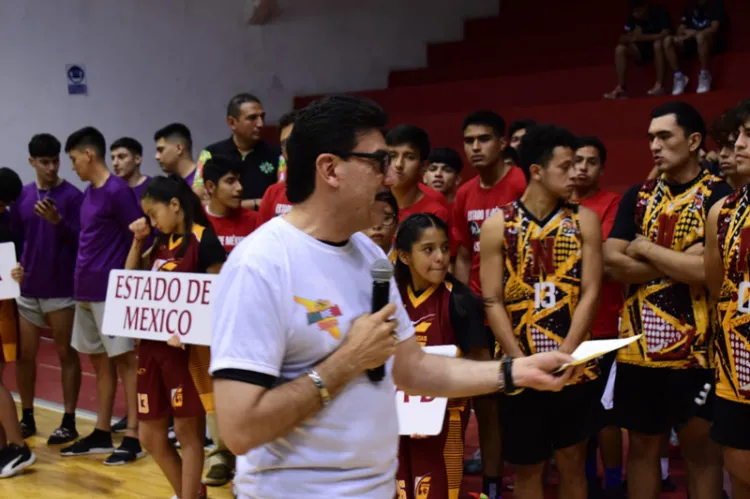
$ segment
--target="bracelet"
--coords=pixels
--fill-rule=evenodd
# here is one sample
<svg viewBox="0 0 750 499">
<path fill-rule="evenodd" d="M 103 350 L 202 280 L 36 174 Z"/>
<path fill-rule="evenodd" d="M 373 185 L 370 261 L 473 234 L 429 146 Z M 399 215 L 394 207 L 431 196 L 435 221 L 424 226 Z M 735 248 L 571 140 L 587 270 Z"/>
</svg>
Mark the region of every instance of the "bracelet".
<svg viewBox="0 0 750 499">
<path fill-rule="evenodd" d="M 319 374 L 313 369 L 308 369 L 306 373 L 307 375 L 312 381 L 318 390 L 321 400 L 323 407 L 327 407 L 332 401 L 329 393 L 327 388 L 323 382 Z"/>
<path fill-rule="evenodd" d="M 253 199 L 253 209 L 254 211 L 258 211 L 258 203 L 257 199 Z"/>
</svg>

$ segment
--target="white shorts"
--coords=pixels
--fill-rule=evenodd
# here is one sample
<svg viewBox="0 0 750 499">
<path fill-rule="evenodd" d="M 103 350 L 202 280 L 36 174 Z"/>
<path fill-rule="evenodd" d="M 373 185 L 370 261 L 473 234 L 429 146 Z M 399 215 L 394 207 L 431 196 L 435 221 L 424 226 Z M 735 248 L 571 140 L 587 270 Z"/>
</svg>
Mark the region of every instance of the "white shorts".
<svg viewBox="0 0 750 499">
<path fill-rule="evenodd" d="M 68 298 L 34 298 L 21 296 L 15 299 L 18 306 L 19 314 L 26 320 L 36 326 L 41 328 L 46 327 L 46 315 L 50 313 L 69 308 L 75 307 L 75 301 L 72 297 Z"/>
<path fill-rule="evenodd" d="M 93 355 L 106 353 L 108 357 L 113 358 L 134 350 L 134 340 L 131 338 L 105 335 L 102 330 L 105 302 L 76 302 L 71 346 L 80 353 Z"/>
</svg>

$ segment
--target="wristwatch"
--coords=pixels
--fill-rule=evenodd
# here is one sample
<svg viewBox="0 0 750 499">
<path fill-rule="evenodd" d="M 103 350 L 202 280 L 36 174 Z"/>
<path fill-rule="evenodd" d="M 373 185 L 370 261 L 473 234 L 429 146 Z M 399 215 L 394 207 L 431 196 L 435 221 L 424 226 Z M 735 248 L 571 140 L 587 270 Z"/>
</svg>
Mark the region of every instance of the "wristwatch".
<svg viewBox="0 0 750 499">
<path fill-rule="evenodd" d="M 523 391 L 523 388 L 518 388 L 515 386 L 512 374 L 512 367 L 514 358 L 506 355 L 501 362 L 500 369 L 502 373 L 503 383 L 504 383 L 503 390 L 506 395 L 514 395 Z"/>
</svg>

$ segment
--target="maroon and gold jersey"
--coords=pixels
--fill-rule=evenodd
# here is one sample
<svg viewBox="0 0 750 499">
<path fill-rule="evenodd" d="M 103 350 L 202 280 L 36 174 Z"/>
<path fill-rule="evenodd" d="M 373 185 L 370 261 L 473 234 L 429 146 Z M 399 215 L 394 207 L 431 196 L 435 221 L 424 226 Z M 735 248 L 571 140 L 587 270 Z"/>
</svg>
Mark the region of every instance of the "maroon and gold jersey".
<svg viewBox="0 0 750 499">
<path fill-rule="evenodd" d="M 724 277 L 718 303 L 718 311 L 720 328 L 716 336 L 716 359 L 718 364 L 716 392 L 718 396 L 731 401 L 750 404 L 750 271 L 748 266 L 750 258 L 750 188 L 746 185 L 728 197 L 721 208 L 718 221 L 718 245 L 724 266 Z"/>
<path fill-rule="evenodd" d="M 460 355 L 476 347 L 487 348 L 487 337 L 484 330 L 481 304 L 466 286 L 449 277 L 446 281 L 430 287 L 417 296 L 410 285 L 401 290 L 405 308 L 414 325 L 416 337 L 421 346 L 457 345 Z M 423 440 L 402 440 L 401 460 L 409 453 L 409 463 L 401 463 L 398 478 L 403 486 L 404 497 L 416 497 L 405 488 L 413 486 L 417 497 L 421 497 L 418 492 L 422 486 L 417 482 L 432 474 L 434 489 L 432 497 L 458 498 L 463 474 L 463 439 L 468 398 L 448 400 L 446 420 L 441 435 Z"/>
<path fill-rule="evenodd" d="M 505 256 L 504 289 L 504 301 L 519 347 L 525 355 L 557 350 L 567 336 L 581 292 L 582 252 L 583 243 L 577 205 L 562 203 L 544 220 L 537 220 L 519 200 L 501 208 L 505 220 L 503 245 Z"/>
<path fill-rule="evenodd" d="M 454 330 L 450 320 L 450 296 L 452 289 L 452 284 L 447 282 L 432 286 L 416 297 L 411 286 L 407 287 L 404 302 L 406 310 L 414 325 L 416 338 L 421 346 L 453 345 L 457 344 Z"/>
<path fill-rule="evenodd" d="M 678 282 L 668 276 L 647 283 L 628 286 L 622 314 L 621 339 L 643 334 L 639 340 L 620 350 L 617 358 L 618 362 L 639 365 L 677 369 L 694 368 L 709 368 L 713 366 L 712 349 L 713 327 L 705 288 Z M 667 183 L 660 177 L 644 183 L 638 191 L 635 212 L 635 223 L 638 234 L 661 246 L 680 252 L 704 241 L 706 219 L 711 197 L 721 180 L 704 170 L 688 187 L 674 194 Z"/>
<path fill-rule="evenodd" d="M 212 265 L 223 263 L 226 259 L 226 253 L 217 237 L 213 231 L 197 224 L 193 224 L 192 231 L 186 244 L 183 249 L 183 236 L 172 235 L 165 243 L 156 245 L 151 256 L 152 270 L 157 271 L 186 272 L 191 273 L 203 273 Z M 211 377 L 208 373 L 208 367 L 210 363 L 210 350 L 208 346 L 191 345 L 188 347 L 190 372 L 206 412 L 211 414 L 214 409 Z"/>
</svg>

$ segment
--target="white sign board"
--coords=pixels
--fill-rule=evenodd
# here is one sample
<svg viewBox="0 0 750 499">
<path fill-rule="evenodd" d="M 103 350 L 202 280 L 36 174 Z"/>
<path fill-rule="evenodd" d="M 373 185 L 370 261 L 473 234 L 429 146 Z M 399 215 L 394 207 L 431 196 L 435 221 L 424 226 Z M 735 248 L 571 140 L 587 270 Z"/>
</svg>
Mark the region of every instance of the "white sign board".
<svg viewBox="0 0 750 499">
<path fill-rule="evenodd" d="M 210 345 L 212 334 L 212 323 L 213 307 L 211 301 L 211 290 L 217 276 L 211 274 L 118 270 L 112 270 L 109 276 L 103 325 L 103 331 L 106 335 L 165 341 L 175 334 L 179 336 L 181 342 L 187 344 Z"/>
<path fill-rule="evenodd" d="M 19 285 L 11 276 L 11 271 L 16 267 L 17 263 L 14 243 L 10 242 L 0 244 L 0 300 L 10 299 L 14 299 L 20 296 L 20 289 Z"/>
<path fill-rule="evenodd" d="M 418 435 L 431 436 L 438 435 L 442 430 L 448 399 L 408 395 L 397 389 L 396 398 L 400 435 Z M 423 347 L 426 353 L 453 357 L 457 356 L 457 347 L 453 345 Z"/>
</svg>

